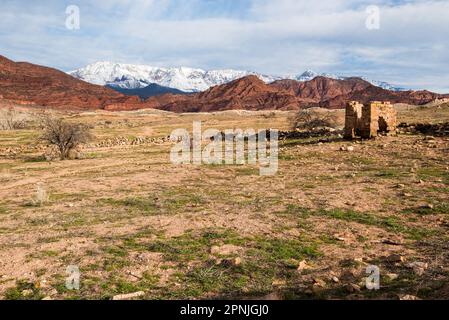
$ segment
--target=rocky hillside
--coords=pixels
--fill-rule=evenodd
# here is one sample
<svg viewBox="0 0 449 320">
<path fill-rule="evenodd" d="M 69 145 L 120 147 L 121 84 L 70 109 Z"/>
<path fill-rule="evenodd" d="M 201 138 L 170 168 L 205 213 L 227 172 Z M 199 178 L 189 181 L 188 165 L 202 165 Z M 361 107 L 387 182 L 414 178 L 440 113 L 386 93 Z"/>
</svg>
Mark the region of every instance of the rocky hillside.
<svg viewBox="0 0 449 320">
<path fill-rule="evenodd" d="M 187 96 L 167 95 L 149 99 L 146 103 L 148 107 L 177 112 L 205 112 L 241 109 L 246 110 L 296 110 L 308 107 L 343 108 L 347 101 L 356 100 L 366 103 L 375 100 L 383 100 L 395 103 L 404 103 L 421 105 L 442 97 L 441 95 L 425 91 L 389 91 L 373 85 L 366 81 L 359 78 L 352 78 L 341 80 L 332 79 L 324 77 L 317 77 L 310 81 L 300 82 L 293 80 L 283 80 L 267 84 L 255 76 L 249 76 L 223 85 L 214 87 L 204 92 Z"/>
<path fill-rule="evenodd" d="M 449 97 L 426 91 L 392 91 L 380 88 L 360 78 L 335 79 L 319 76 L 309 81 L 281 80 L 268 84 L 255 75 L 247 76 L 222 85 L 215 86 L 203 92 L 188 95 L 178 94 L 168 94 L 152 97 L 142 102 L 138 96 L 126 96 L 109 88 L 84 82 L 62 72 L 54 69 L 21 62 L 17 63 L 0 56 L 0 98 L 8 99 L 21 104 L 32 104 L 69 110 L 76 109 L 134 110 L 146 108 L 152 108 L 176 112 L 206 112 L 230 110 L 297 110 L 302 108 L 318 106 L 328 108 L 344 108 L 347 101 L 355 100 L 365 103 L 373 100 L 390 101 L 394 103 L 403 103 L 420 105 L 425 104 L 439 98 Z"/>
<path fill-rule="evenodd" d="M 93 85 L 77 79 L 62 72 L 55 69 L 45 67 L 23 62 L 14 62 L 0 55 L 0 95 L 4 98 L 21 104 L 45 106 L 63 109 L 100 109 L 114 103 L 139 103 L 140 99 L 136 97 L 128 97 L 113 90 L 102 86 Z"/>
</svg>

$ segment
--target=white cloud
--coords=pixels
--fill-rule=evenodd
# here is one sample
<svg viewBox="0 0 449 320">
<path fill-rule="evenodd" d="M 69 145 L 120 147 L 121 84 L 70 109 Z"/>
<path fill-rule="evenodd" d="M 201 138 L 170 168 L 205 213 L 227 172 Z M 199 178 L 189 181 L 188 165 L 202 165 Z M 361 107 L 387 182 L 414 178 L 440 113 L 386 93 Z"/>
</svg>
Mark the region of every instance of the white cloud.
<svg viewBox="0 0 449 320">
<path fill-rule="evenodd" d="M 180 1 L 170 0 L 80 1 L 81 15 L 81 30 L 75 33 L 63 29 L 64 7 L 51 1 L 48 5 L 29 5 L 25 12 L 12 2 L 7 2 L 0 12 L 0 48 L 2 53 L 44 64 L 57 66 L 68 70 L 96 60 L 113 60 L 174 66 L 179 64 L 205 68 L 244 68 L 269 73 L 297 73 L 310 68 L 325 72 L 364 75 L 399 84 L 449 91 L 449 84 L 445 86 L 441 81 L 449 69 L 448 47 L 449 21 L 449 1 L 439 1 L 387 1 L 324 0 L 315 2 L 294 0 L 253 0 L 245 13 L 239 16 L 215 15 L 199 11 L 200 0 Z M 365 28 L 366 6 L 374 4 L 380 5 L 381 21 L 380 30 L 371 31 Z"/>
</svg>

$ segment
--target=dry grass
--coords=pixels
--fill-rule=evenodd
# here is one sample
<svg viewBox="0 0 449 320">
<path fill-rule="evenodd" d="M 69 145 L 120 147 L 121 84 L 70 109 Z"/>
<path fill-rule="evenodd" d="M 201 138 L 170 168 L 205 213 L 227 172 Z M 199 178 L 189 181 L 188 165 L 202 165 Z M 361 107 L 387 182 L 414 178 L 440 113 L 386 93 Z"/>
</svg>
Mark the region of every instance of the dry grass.
<svg viewBox="0 0 449 320">
<path fill-rule="evenodd" d="M 338 151 L 348 142 L 338 141 L 322 144 L 305 141 L 290 141 L 281 146 L 279 173 L 273 177 L 260 177 L 257 168 L 248 166 L 173 166 L 169 160 L 170 144 L 89 148 L 87 159 L 59 162 L 29 161 L 40 157 L 31 151 L 0 159 L 0 296 L 11 299 L 39 299 L 45 296 L 56 298 L 109 298 L 114 295 L 144 290 L 146 299 L 159 298 L 253 297 L 302 298 L 397 298 L 398 294 L 410 294 L 425 298 L 447 297 L 448 281 L 449 171 L 447 159 L 449 144 L 447 137 L 425 142 L 422 136 L 398 136 L 353 145 L 355 152 Z M 205 128 L 270 128 L 289 129 L 291 113 L 253 113 L 229 112 L 217 114 L 177 115 L 150 111 L 127 114 L 93 113 L 66 115 L 67 120 L 95 126 L 94 133 L 100 140 L 119 136 L 142 137 L 160 137 L 168 135 L 175 128 L 191 128 L 193 120 L 202 120 Z M 351 293 L 344 288 L 347 283 L 358 284 L 364 280 L 366 264 L 378 264 L 383 275 L 393 273 L 399 275 L 395 281 L 382 276 L 382 290 Z M 0 132 L 1 146 L 15 147 L 32 145 L 36 132 L 30 131 Z M 385 263 L 382 258 L 394 253 L 404 256 L 408 262 L 421 261 L 430 264 L 424 274 L 419 276 L 402 264 Z M 64 287 L 67 265 L 79 265 L 82 274 L 80 291 L 69 291 Z M 228 258 L 211 255 L 211 246 L 231 245 L 239 249 Z M 38 183 L 50 199 L 37 206 L 33 204 Z M 419 118 L 419 110 L 401 110 L 400 119 Z M 230 258 L 240 256 L 242 264 L 216 264 L 217 259 Z M 302 259 L 311 267 L 301 273 L 296 270 Z M 325 282 L 324 287 L 316 285 L 317 278 Z M 423 108 L 426 115 L 434 112 Z"/>
</svg>

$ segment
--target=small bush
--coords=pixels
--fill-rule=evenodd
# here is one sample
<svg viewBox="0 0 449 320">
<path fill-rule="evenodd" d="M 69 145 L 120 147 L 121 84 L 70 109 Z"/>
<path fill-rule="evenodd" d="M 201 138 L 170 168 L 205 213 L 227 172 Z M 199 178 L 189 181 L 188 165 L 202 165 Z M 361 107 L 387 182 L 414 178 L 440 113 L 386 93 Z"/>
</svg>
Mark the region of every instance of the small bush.
<svg viewBox="0 0 449 320">
<path fill-rule="evenodd" d="M 93 137 L 90 132 L 89 127 L 83 124 L 74 123 L 70 123 L 58 118 L 44 117 L 42 121 L 42 125 L 45 133 L 41 136 L 41 140 L 53 146 L 56 146 L 60 156 L 61 160 L 68 159 L 71 152 L 72 151 L 82 144 L 90 141 Z"/>
<path fill-rule="evenodd" d="M 17 110 L 11 107 L 8 107 L 10 108 L 0 110 L 0 129 L 3 130 L 15 130 L 24 129 L 26 125 L 25 121 L 17 111 Z"/>
<path fill-rule="evenodd" d="M 318 128 L 335 128 L 337 125 L 337 121 L 336 117 L 332 112 L 328 111 L 320 111 L 309 109 L 305 110 L 301 110 L 293 119 L 292 124 L 293 130 L 312 130 Z"/>
</svg>

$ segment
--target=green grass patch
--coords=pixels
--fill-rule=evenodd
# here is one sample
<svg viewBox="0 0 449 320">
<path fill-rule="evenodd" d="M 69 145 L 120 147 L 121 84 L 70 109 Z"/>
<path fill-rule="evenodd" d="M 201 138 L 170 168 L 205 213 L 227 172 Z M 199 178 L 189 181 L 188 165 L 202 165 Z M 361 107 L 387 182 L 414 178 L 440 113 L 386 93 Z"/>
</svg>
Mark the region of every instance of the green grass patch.
<svg viewBox="0 0 449 320">
<path fill-rule="evenodd" d="M 188 206 L 191 207 L 197 207 L 204 206 L 206 203 L 205 199 L 200 195 L 187 189 L 173 188 L 164 192 L 161 196 L 162 207 L 167 210 L 171 213 L 178 210 L 183 209 Z"/>
<path fill-rule="evenodd" d="M 386 169 L 382 169 L 376 170 L 375 175 L 374 173 L 375 177 L 382 178 L 398 178 L 404 176 L 404 172 L 400 171 L 402 170 L 398 168 L 388 168 Z"/>
<path fill-rule="evenodd" d="M 417 174 L 418 178 L 423 180 L 439 178 L 439 179 L 443 179 L 443 182 L 448 183 L 449 183 L 449 172 L 444 168 L 427 167 L 425 168 L 421 168 L 417 170 Z"/>
<path fill-rule="evenodd" d="M 35 284 L 20 280 L 16 282 L 16 286 L 12 288 L 7 289 L 5 293 L 5 300 L 40 300 L 44 298 L 44 296 L 41 292 L 40 289 L 35 286 Z"/>
<path fill-rule="evenodd" d="M 133 198 L 119 199 L 114 199 L 110 198 L 98 200 L 99 202 L 110 205 L 114 207 L 126 207 L 132 209 L 136 209 L 147 214 L 153 214 L 157 212 L 158 208 L 157 201 L 155 197 L 147 197 L 149 198 L 141 197 L 131 197 Z"/>
<path fill-rule="evenodd" d="M 415 240 L 420 240 L 436 234 L 436 230 L 407 226 L 404 221 L 395 216 L 381 217 L 373 214 L 355 211 L 356 210 L 342 209 L 337 208 L 333 209 L 327 209 L 313 210 L 293 205 L 289 205 L 285 211 L 280 214 L 300 215 L 303 217 L 307 217 L 311 215 L 328 217 L 333 219 L 362 224 L 381 228 L 391 232 L 396 232 L 401 233 Z"/>
<path fill-rule="evenodd" d="M 192 192 L 187 189 L 173 188 L 174 189 L 163 190 L 159 195 L 139 196 L 122 199 L 116 199 L 108 198 L 97 200 L 100 203 L 108 205 L 117 208 L 128 208 L 147 215 L 172 214 L 177 212 L 186 208 L 198 208 L 199 211 L 206 203 L 202 195 L 197 194 L 196 192 Z"/>
<path fill-rule="evenodd" d="M 292 161 L 296 160 L 296 157 L 292 155 L 284 153 L 281 152 L 279 155 L 278 159 L 282 161 Z"/>
<path fill-rule="evenodd" d="M 29 156 L 24 159 L 24 162 L 27 163 L 36 163 L 47 162 L 47 161 L 44 156 L 40 155 L 36 156 Z"/>
<path fill-rule="evenodd" d="M 403 210 L 403 213 L 408 214 L 429 215 L 449 215 L 449 202 L 446 202 L 437 204 L 432 208 L 428 207 L 424 207 L 410 208 Z"/>
<path fill-rule="evenodd" d="M 364 165 L 373 165 L 377 162 L 374 159 L 361 156 L 356 156 L 352 157 L 352 162 Z"/>
<path fill-rule="evenodd" d="M 231 231 L 223 230 L 217 231 L 189 232 L 179 237 L 154 241 L 148 246 L 149 251 L 162 253 L 165 260 L 178 264 L 178 271 L 173 277 L 172 282 L 182 284 L 164 293 L 164 298 L 186 299 L 197 298 L 213 295 L 219 297 L 228 297 L 233 298 L 245 296 L 252 296 L 272 292 L 272 283 L 274 279 L 283 279 L 287 281 L 296 279 L 300 276 L 296 271 L 298 263 L 303 259 L 313 259 L 321 255 L 316 244 L 299 239 L 289 239 L 254 237 L 243 237 Z M 242 259 L 242 263 L 237 265 L 219 263 L 211 257 L 210 248 L 215 245 L 221 246 L 225 244 L 231 244 L 242 248 L 238 256 Z"/>
<path fill-rule="evenodd" d="M 259 176 L 260 174 L 260 170 L 261 169 L 252 167 L 246 166 L 245 167 L 241 167 L 236 169 L 235 172 L 237 176 Z"/>
</svg>

